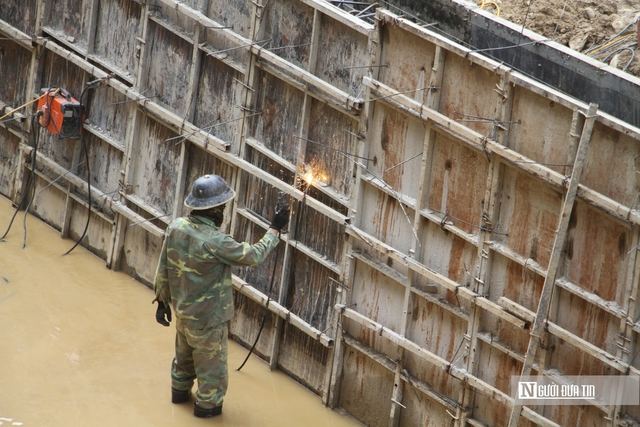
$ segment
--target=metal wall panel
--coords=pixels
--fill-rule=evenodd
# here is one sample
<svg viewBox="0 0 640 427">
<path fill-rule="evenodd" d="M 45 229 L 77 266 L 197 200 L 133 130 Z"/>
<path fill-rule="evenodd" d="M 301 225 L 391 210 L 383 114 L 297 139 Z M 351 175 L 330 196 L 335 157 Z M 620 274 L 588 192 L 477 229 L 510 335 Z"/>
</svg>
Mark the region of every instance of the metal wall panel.
<svg viewBox="0 0 640 427">
<path fill-rule="evenodd" d="M 28 76 L 19 87 L 0 83 L 0 103 L 15 106 L 38 97 L 41 86 L 62 87 L 88 104 L 82 140 L 57 138 L 40 128 L 29 129 L 35 105 L 0 125 L 0 191 L 16 203 L 25 197 L 36 140 L 36 192 L 53 185 L 36 197 L 29 210 L 75 241 L 91 218 L 83 246 L 144 283 L 152 283 L 164 230 L 172 218 L 186 212 L 182 202 L 197 176 L 218 173 L 238 192 L 222 226 L 239 240 L 256 241 L 265 233 L 281 193 L 288 197 L 293 217 L 277 251 L 261 267 L 234 269 L 236 313 L 230 335 L 250 347 L 264 318 L 265 326 L 255 352 L 323 398 L 324 405 L 343 409 L 368 425 L 546 425 L 599 424 L 603 418 L 639 417 L 636 408 L 534 408 L 515 405 L 510 394 L 509 377 L 532 372 L 545 375 L 640 373 L 640 359 L 635 358 L 638 327 L 638 264 L 637 158 L 640 130 L 622 122 L 397 15 L 379 9 L 374 27 L 324 2 L 312 0 L 251 1 L 157 0 L 153 3 L 84 1 L 57 2 L 35 12 L 45 16 L 37 37 L 25 44 L 30 18 L 5 8 L 0 30 L 14 41 L 3 41 L 2 72 Z M 92 214 L 88 214 L 87 166 L 91 171 Z M 5 58 L 17 61 L 24 70 L 14 71 Z M 90 162 L 83 163 L 85 142 Z"/>
</svg>

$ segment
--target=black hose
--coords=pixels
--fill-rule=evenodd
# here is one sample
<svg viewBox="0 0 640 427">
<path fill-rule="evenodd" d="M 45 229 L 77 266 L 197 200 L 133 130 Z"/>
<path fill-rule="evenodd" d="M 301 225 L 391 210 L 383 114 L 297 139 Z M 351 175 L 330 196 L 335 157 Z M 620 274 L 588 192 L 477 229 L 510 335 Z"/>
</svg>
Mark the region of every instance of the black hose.
<svg viewBox="0 0 640 427">
<path fill-rule="evenodd" d="M 31 173 L 27 182 L 27 184 L 20 200 L 16 207 L 7 229 L 0 239 L 0 241 L 4 241 L 12 226 L 14 220 L 18 212 L 24 203 L 31 188 L 32 188 L 32 195 L 25 212 L 24 223 L 24 232 L 23 249 L 26 245 L 26 215 L 35 195 L 35 184 L 34 180 L 35 172 L 36 155 L 39 141 L 39 133 L 36 133 L 36 123 L 39 117 L 37 117 L 31 122 L 32 131 L 34 138 L 34 149 L 32 153 L 31 164 Z"/>
<path fill-rule="evenodd" d="M 270 301 L 270 297 L 274 281 L 276 267 L 279 255 L 279 246 L 278 246 L 274 263 L 269 291 L 267 297 L 267 301 L 265 306 L 265 310 L 263 314 L 260 327 L 258 333 L 252 346 L 244 361 L 236 371 L 240 371 L 247 361 L 253 352 L 262 332 L 268 312 L 268 306 Z M 302 214 L 305 204 L 306 191 L 308 190 L 308 185 L 305 191 L 301 203 L 301 207 L 296 222 L 294 232 L 294 237 L 296 240 L 296 247 L 298 236 L 297 237 L 298 227 L 302 217 Z"/>
<path fill-rule="evenodd" d="M 79 127 L 79 138 L 82 143 L 83 149 L 85 153 L 85 159 L 87 171 L 87 180 L 88 202 L 88 211 L 86 224 L 82 234 L 73 246 L 73 247 L 63 254 L 63 256 L 67 255 L 73 251 L 80 243 L 84 238 L 87 232 L 92 211 L 91 188 L 91 180 L 89 158 L 88 150 L 86 142 L 81 131 L 83 123 L 82 118 L 84 114 L 84 109 L 83 98 L 88 89 L 93 87 L 94 83 L 90 81 L 83 90 L 80 96 L 80 101 L 81 107 Z"/>
<path fill-rule="evenodd" d="M 267 299 L 264 312 L 262 316 L 261 324 L 258 333 L 252 346 L 249 352 L 244 360 L 240 366 L 235 370 L 239 372 L 246 363 L 253 352 L 256 346 L 259 339 L 265 323 L 268 312 L 268 308 L 270 300 L 270 296 L 273 288 L 276 268 L 279 256 L 280 246 L 279 244 L 276 249 L 276 255 L 274 261 L 274 266 L 272 272 L 270 287 L 267 295 Z"/>
</svg>

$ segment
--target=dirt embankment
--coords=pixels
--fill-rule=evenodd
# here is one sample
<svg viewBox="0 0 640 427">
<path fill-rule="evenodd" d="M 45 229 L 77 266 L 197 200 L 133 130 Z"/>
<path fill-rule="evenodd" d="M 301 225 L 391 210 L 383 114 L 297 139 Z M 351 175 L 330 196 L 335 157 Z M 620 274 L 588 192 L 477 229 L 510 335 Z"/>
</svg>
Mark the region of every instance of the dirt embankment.
<svg viewBox="0 0 640 427">
<path fill-rule="evenodd" d="M 524 24 L 526 28 L 573 49 L 636 76 L 640 76 L 640 50 L 638 46 L 638 26 L 637 22 L 640 17 L 640 0 L 603 0 L 599 1 L 587 0 L 484 0 L 484 9 L 497 14 L 496 4 L 500 11 L 500 17 L 520 25 Z M 478 0 L 478 4 L 483 2 Z"/>
</svg>

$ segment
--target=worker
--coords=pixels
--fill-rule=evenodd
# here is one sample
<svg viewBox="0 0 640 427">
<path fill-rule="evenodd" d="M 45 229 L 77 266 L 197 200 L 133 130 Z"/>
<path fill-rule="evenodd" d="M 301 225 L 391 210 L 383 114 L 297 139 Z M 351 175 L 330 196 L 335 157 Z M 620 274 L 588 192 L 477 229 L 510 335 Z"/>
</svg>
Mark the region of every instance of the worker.
<svg viewBox="0 0 640 427">
<path fill-rule="evenodd" d="M 235 197 L 235 193 L 220 176 L 209 174 L 196 179 L 184 203 L 191 210 L 189 216 L 174 219 L 166 230 L 154 283 L 157 304 L 156 321 L 165 326 L 169 326 L 172 319 L 171 304 L 176 317 L 175 355 L 171 370 L 172 403 L 189 402 L 192 387 L 196 378 L 198 382 L 194 405 L 194 416 L 205 418 L 220 415 L 228 384 L 227 347 L 228 323 L 234 314 L 231 266 L 254 266 L 262 263 L 279 242 L 279 232 L 288 223 L 289 213 L 288 207 L 280 209 L 275 213 L 269 229 L 256 244 L 240 243 L 220 230 L 226 204 Z"/>
</svg>

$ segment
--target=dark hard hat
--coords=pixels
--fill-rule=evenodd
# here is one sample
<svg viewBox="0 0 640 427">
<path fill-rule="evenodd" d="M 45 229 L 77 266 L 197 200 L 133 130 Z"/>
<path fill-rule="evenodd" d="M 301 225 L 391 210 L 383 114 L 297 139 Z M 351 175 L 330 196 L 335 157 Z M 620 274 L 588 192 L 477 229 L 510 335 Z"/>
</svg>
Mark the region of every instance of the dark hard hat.
<svg viewBox="0 0 640 427">
<path fill-rule="evenodd" d="M 195 210 L 202 210 L 207 209 L 224 204 L 235 197 L 235 191 L 227 185 L 224 179 L 217 175 L 204 175 L 196 180 L 192 187 L 191 194 L 188 195 L 184 203 L 186 206 Z"/>
</svg>

